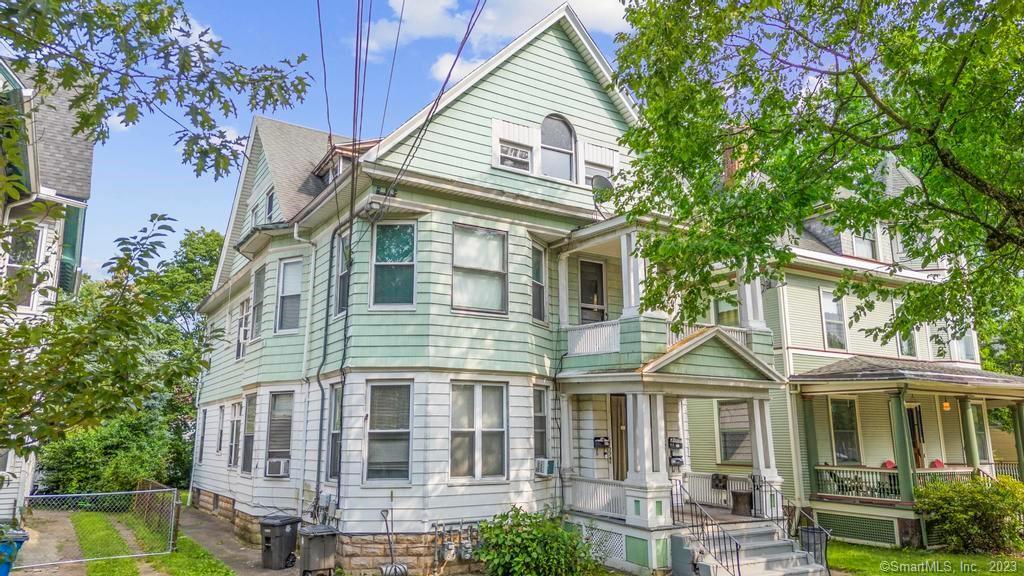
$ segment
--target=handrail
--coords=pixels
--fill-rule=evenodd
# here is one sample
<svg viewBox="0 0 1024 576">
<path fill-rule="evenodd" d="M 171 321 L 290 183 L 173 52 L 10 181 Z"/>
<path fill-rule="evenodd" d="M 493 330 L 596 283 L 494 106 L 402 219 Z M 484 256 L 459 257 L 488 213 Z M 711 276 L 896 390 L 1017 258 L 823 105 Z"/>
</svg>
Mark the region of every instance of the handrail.
<svg viewBox="0 0 1024 576">
<path fill-rule="evenodd" d="M 797 536 L 802 549 L 812 555 L 817 563 L 821 564 L 829 575 L 832 574 L 828 565 L 827 550 L 828 544 L 831 539 L 831 531 L 823 528 L 811 515 L 791 501 L 774 485 L 757 475 L 751 475 L 751 480 L 754 486 L 755 511 L 759 510 L 765 514 L 765 518 L 776 524 L 787 537 Z M 798 529 L 806 527 L 812 529 L 805 532 Z M 792 517 L 786 510 L 792 510 Z M 807 550 L 808 544 L 813 549 Z"/>
<path fill-rule="evenodd" d="M 702 545 L 728 573 L 734 576 L 741 576 L 740 552 L 741 548 L 741 543 L 724 529 L 707 511 L 704 507 L 691 499 L 681 480 L 675 479 L 672 495 L 672 504 L 673 522 L 688 527 Z M 682 508 L 684 500 L 690 507 L 690 523 L 686 525 Z"/>
</svg>

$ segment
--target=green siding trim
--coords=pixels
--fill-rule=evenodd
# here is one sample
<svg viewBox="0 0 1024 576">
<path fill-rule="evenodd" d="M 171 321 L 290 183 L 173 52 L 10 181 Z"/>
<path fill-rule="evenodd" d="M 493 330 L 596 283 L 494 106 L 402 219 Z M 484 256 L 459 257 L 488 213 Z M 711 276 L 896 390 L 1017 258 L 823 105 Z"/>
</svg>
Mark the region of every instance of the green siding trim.
<svg viewBox="0 0 1024 576">
<path fill-rule="evenodd" d="M 815 517 L 821 526 L 832 533 L 834 538 L 891 545 L 896 545 L 894 521 L 890 519 L 872 518 L 818 511 Z"/>
<path fill-rule="evenodd" d="M 648 540 L 627 535 L 625 537 L 625 553 L 626 561 L 646 568 L 651 568 L 649 552 Z"/>
<path fill-rule="evenodd" d="M 62 290 L 69 293 L 74 291 L 77 278 L 77 271 L 80 265 L 84 231 L 85 208 L 68 206 L 64 210 L 64 217 L 61 252 L 58 275 L 58 287 Z"/>
<path fill-rule="evenodd" d="M 655 548 L 656 568 L 667 568 L 669 565 L 669 539 L 665 538 L 660 538 L 655 541 Z"/>
<path fill-rule="evenodd" d="M 725 378 L 740 378 L 750 380 L 764 380 L 768 379 L 763 373 L 753 367 L 744 359 L 722 342 L 716 339 L 711 339 L 692 350 L 673 362 L 661 368 L 658 372 L 680 375 Z"/>
</svg>

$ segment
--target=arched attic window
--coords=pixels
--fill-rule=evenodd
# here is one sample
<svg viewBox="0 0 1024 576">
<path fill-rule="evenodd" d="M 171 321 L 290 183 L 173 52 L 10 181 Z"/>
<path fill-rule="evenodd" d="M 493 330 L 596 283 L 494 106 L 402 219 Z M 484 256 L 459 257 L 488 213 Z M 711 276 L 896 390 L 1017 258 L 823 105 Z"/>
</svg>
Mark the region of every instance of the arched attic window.
<svg viewBox="0 0 1024 576">
<path fill-rule="evenodd" d="M 541 171 L 543 175 L 555 178 L 574 182 L 576 174 L 575 149 L 575 139 L 572 128 L 566 120 L 558 116 L 550 115 L 543 120 L 541 128 Z"/>
</svg>

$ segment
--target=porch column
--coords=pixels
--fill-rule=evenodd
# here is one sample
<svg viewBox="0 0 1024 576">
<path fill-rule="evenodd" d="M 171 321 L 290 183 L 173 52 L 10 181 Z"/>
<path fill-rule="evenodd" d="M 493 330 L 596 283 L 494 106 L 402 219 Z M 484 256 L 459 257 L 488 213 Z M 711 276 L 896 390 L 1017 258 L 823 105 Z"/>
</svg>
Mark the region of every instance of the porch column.
<svg viewBox="0 0 1024 576">
<path fill-rule="evenodd" d="M 971 405 L 970 398 L 961 396 L 958 400 L 961 422 L 962 434 L 966 464 L 976 469 L 980 467 L 979 449 L 975 432 L 974 414 Z"/>
<path fill-rule="evenodd" d="M 914 461 L 910 441 L 910 434 L 904 399 L 901 393 L 889 395 L 889 407 L 895 460 L 897 467 L 898 481 L 901 501 L 911 503 L 914 499 Z"/>
<path fill-rule="evenodd" d="M 562 252 L 558 258 L 558 301 L 559 325 L 563 328 L 569 325 L 569 306 L 568 253 Z"/>
<path fill-rule="evenodd" d="M 663 396 L 639 393 L 627 394 L 627 429 L 629 464 L 626 481 L 626 524 L 651 528 L 671 525 L 671 487 L 668 477 L 667 462 L 659 458 L 659 454 L 664 455 L 664 427 Z"/>
<path fill-rule="evenodd" d="M 1015 444 L 1017 456 L 1018 478 L 1024 480 L 1024 403 L 1018 402 L 1013 405 L 1014 426 Z"/>
<path fill-rule="evenodd" d="M 741 328 L 766 329 L 767 327 L 765 320 L 760 278 L 756 277 L 748 283 L 738 283 L 738 303 Z M 742 276 L 742 271 L 740 271 L 739 276 Z"/>
<path fill-rule="evenodd" d="M 642 286 L 645 274 L 645 268 L 643 260 L 635 256 L 636 244 L 635 232 L 626 232 L 620 236 L 620 247 L 622 282 L 623 304 L 622 318 L 638 315 L 642 293 Z"/>
<path fill-rule="evenodd" d="M 575 474 L 575 461 L 572 448 L 573 442 L 572 409 L 571 396 L 567 394 L 560 394 L 558 398 L 559 402 L 559 419 L 560 427 L 559 446 L 560 468 L 563 475 L 570 476 Z"/>
<path fill-rule="evenodd" d="M 806 444 L 807 456 L 807 463 L 809 474 L 809 497 L 818 493 L 818 480 L 816 467 L 819 463 L 817 451 L 817 434 L 815 428 L 815 422 L 813 406 L 813 397 L 805 397 L 801 396 L 800 401 L 802 405 L 804 424 L 804 435 Z"/>
<path fill-rule="evenodd" d="M 775 460 L 771 424 L 769 400 L 765 399 L 754 399 L 753 404 L 753 416 L 752 420 L 753 432 L 753 473 L 774 484 L 779 484 L 782 480 L 778 474 Z"/>
</svg>

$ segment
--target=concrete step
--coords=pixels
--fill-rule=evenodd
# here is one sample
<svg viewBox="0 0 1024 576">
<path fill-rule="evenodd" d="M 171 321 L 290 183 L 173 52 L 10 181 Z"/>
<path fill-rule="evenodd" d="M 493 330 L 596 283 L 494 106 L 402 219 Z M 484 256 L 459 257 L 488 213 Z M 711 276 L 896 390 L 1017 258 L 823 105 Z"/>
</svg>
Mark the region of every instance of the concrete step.
<svg viewBox="0 0 1024 576">
<path fill-rule="evenodd" d="M 741 543 L 774 540 L 779 540 L 780 533 L 776 526 L 772 525 L 763 525 L 761 526 L 755 526 L 739 528 L 724 527 L 727 533 Z"/>
<path fill-rule="evenodd" d="M 743 576 L 826 576 L 827 572 L 825 568 L 818 564 L 806 564 L 808 565 L 779 569 L 773 569 L 758 571 L 743 572 Z"/>
<path fill-rule="evenodd" d="M 807 566 L 812 563 L 809 555 L 801 551 L 794 551 L 785 553 L 762 556 L 754 556 L 741 558 L 740 563 L 745 574 L 749 571 L 777 570 Z"/>
<path fill-rule="evenodd" d="M 797 551 L 797 547 L 796 543 L 790 540 L 764 540 L 741 543 L 740 558 L 753 558 L 778 555 Z"/>
</svg>

